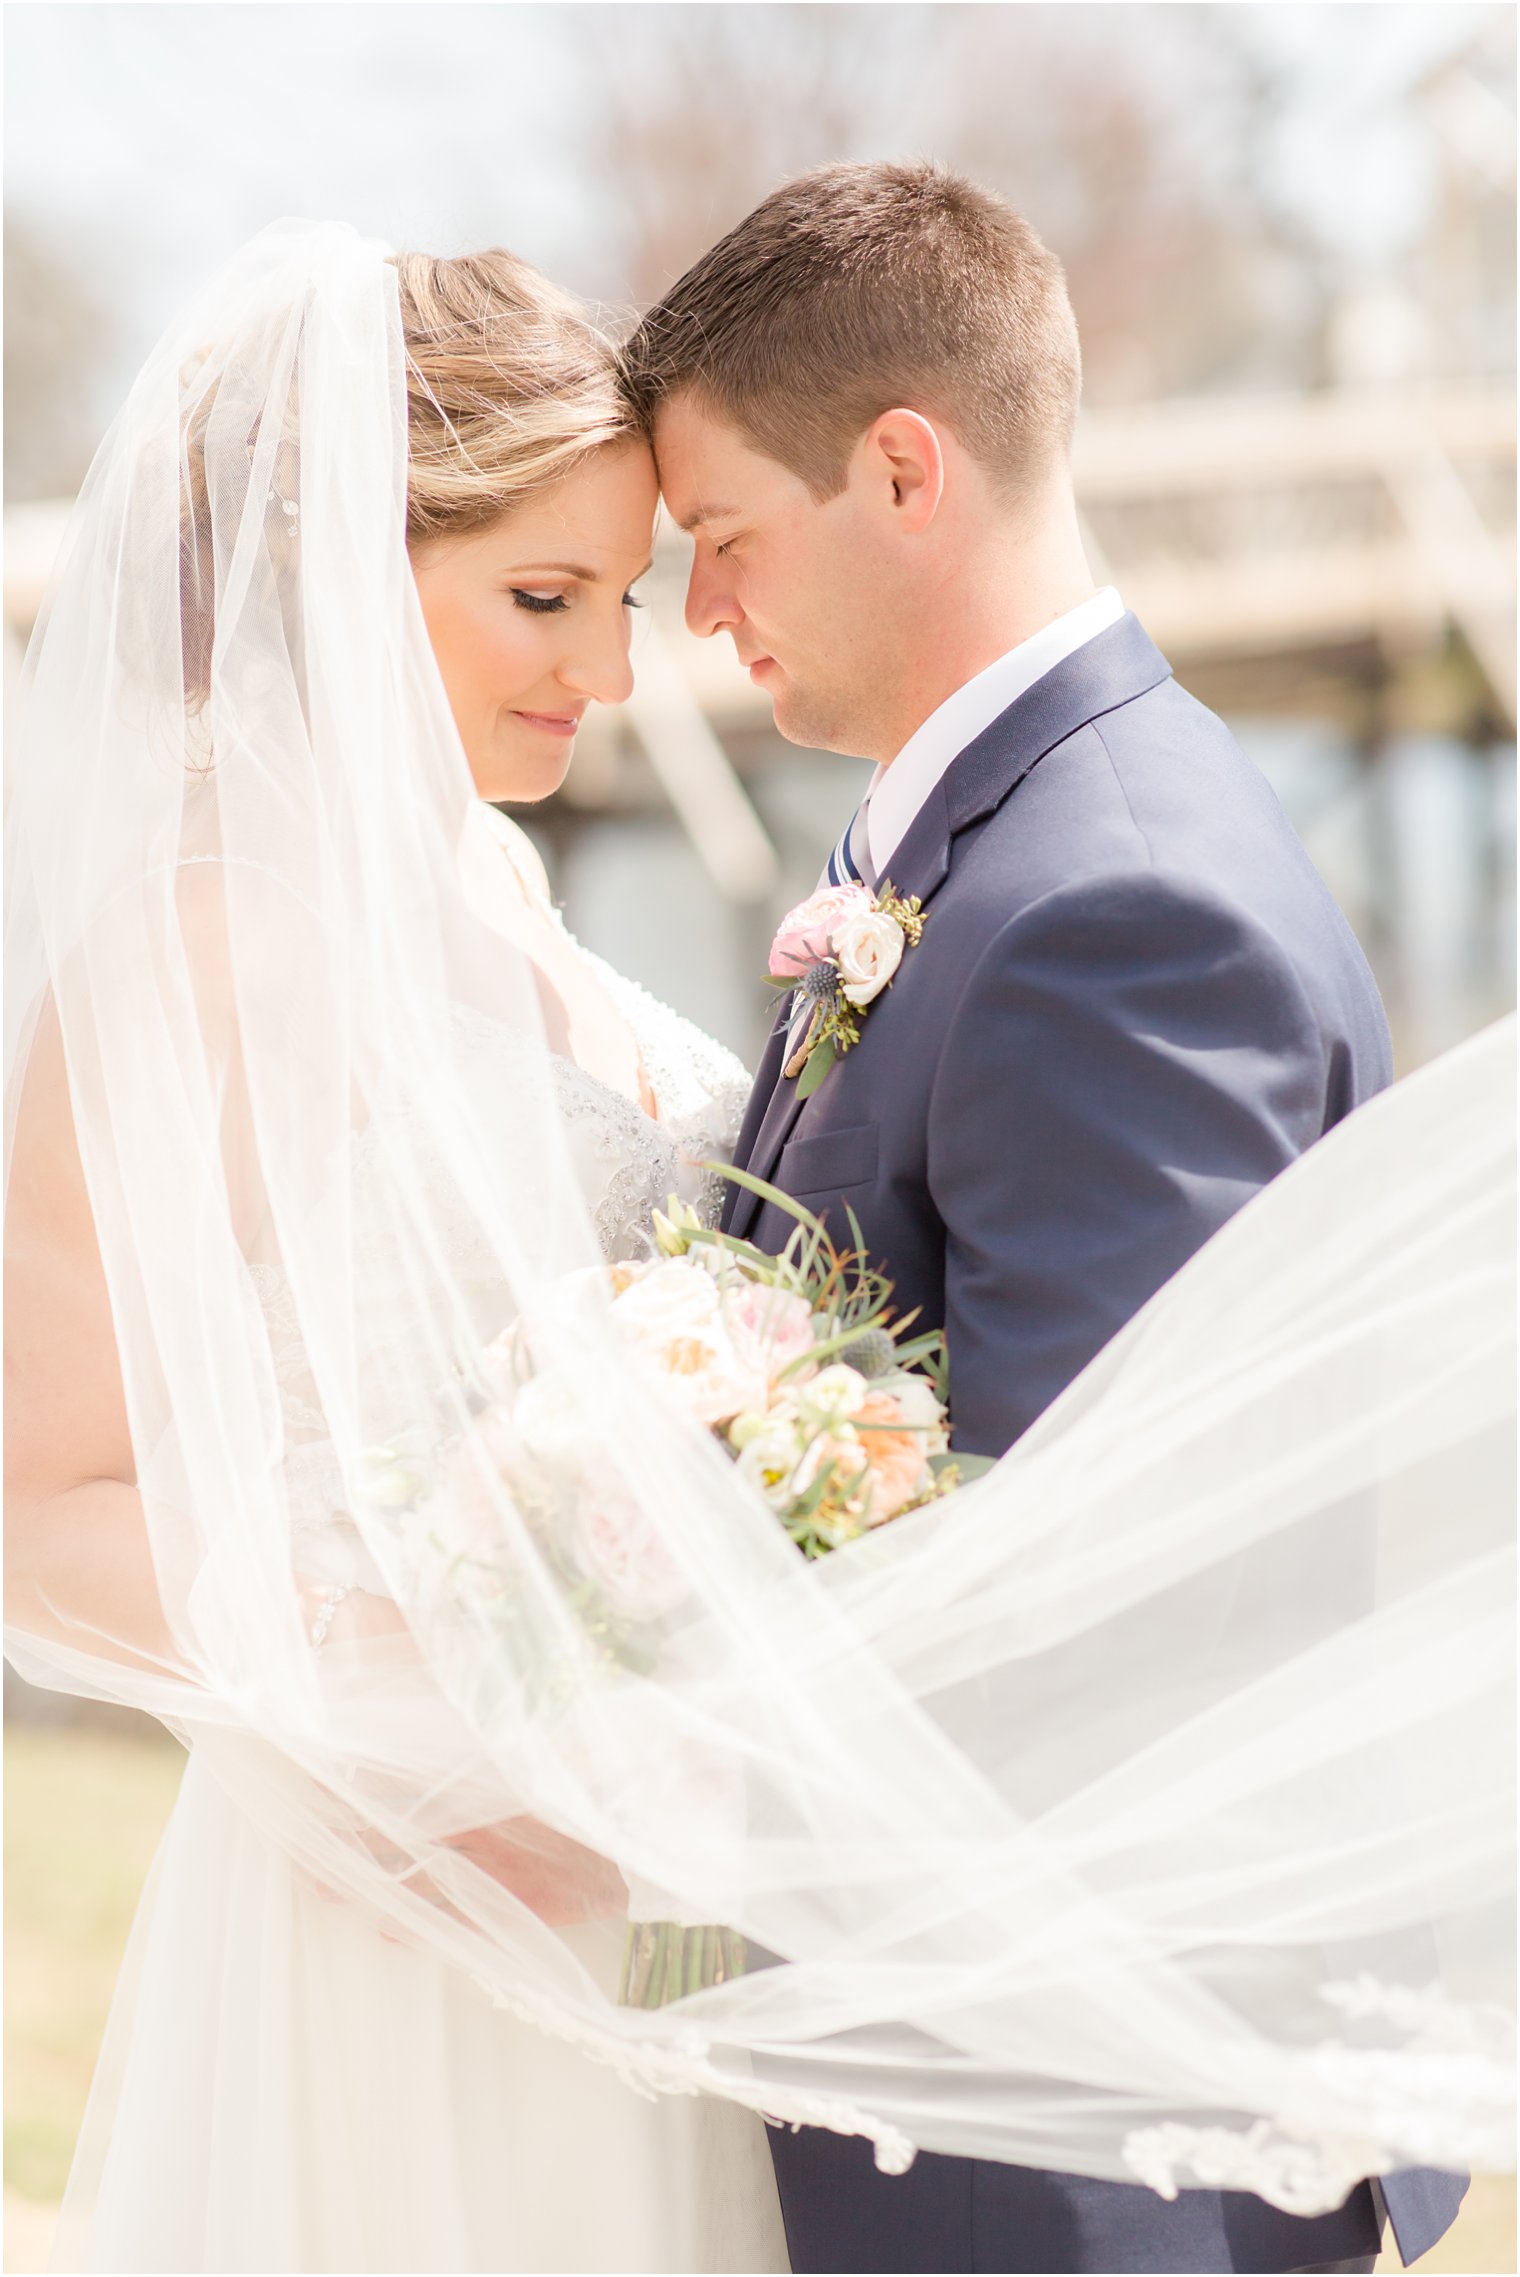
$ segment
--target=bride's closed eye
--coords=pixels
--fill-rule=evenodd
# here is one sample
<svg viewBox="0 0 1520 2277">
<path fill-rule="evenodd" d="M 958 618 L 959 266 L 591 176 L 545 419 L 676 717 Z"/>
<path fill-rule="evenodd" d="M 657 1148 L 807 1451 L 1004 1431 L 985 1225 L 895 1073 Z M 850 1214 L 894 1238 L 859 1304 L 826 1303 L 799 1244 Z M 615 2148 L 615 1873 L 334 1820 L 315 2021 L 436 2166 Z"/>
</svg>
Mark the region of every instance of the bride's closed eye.
<svg viewBox="0 0 1520 2277">
<path fill-rule="evenodd" d="M 554 613 L 562 611 L 570 605 L 568 596 L 561 594 L 551 596 L 539 594 L 520 588 L 508 588 L 515 605 L 532 613 Z M 623 595 L 623 606 L 640 609 L 646 605 L 643 600 L 630 591 Z"/>
</svg>

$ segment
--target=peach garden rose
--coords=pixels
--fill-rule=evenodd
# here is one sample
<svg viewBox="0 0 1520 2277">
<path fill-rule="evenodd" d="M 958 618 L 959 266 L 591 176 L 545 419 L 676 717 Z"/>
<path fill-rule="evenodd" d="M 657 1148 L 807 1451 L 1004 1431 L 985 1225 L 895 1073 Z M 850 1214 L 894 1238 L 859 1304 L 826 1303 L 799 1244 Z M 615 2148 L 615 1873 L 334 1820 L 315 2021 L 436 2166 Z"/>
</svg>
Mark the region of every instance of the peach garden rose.
<svg viewBox="0 0 1520 2277">
<path fill-rule="evenodd" d="M 873 1526 L 891 1519 L 930 1490 L 932 1476 L 922 1432 L 909 1428 L 902 1407 L 892 1395 L 873 1389 L 852 1418 L 870 1466 L 872 1489 L 870 1522 Z"/>
</svg>

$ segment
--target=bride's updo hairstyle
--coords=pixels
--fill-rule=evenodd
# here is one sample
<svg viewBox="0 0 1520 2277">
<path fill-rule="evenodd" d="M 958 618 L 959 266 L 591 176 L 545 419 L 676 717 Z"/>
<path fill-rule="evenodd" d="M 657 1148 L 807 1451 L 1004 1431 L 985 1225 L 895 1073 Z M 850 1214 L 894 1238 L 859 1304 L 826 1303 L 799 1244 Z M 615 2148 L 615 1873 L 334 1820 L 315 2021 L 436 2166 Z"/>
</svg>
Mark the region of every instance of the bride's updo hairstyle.
<svg viewBox="0 0 1520 2277">
<path fill-rule="evenodd" d="M 578 301 L 509 251 L 499 248 L 448 258 L 407 251 L 390 257 L 398 277 L 407 410 L 406 539 L 410 550 L 476 531 L 535 496 L 603 446 L 632 441 L 640 425 L 618 382 L 619 354 Z M 210 696 L 219 518 L 224 552 L 241 513 L 251 470 L 272 449 L 265 544 L 274 587 L 283 605 L 289 592 L 285 568 L 297 559 L 300 409 L 294 376 L 272 439 L 267 397 L 249 398 L 236 341 L 208 346 L 181 376 L 180 550 L 179 617 L 186 714 L 197 718 Z"/>
<path fill-rule="evenodd" d="M 632 438 L 637 426 L 618 385 L 616 353 L 577 301 L 508 251 L 496 249 L 449 259 L 408 252 L 396 256 L 406 357 L 409 454 L 406 528 L 410 547 L 478 529 L 556 481 L 592 451 Z"/>
</svg>

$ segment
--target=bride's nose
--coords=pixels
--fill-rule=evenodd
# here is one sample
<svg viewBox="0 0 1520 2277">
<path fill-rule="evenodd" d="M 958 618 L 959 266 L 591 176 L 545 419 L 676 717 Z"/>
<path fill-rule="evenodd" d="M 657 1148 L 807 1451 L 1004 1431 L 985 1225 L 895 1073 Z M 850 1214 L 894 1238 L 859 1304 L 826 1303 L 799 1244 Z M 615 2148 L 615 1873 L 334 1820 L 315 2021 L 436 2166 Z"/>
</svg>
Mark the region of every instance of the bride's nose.
<svg viewBox="0 0 1520 2277">
<path fill-rule="evenodd" d="M 620 618 L 619 623 L 598 627 L 594 635 L 584 632 L 573 655 L 563 663 L 558 677 L 575 692 L 600 702 L 614 704 L 626 702 L 633 691 L 634 680 L 630 659 L 630 636 L 627 623 Z"/>
</svg>

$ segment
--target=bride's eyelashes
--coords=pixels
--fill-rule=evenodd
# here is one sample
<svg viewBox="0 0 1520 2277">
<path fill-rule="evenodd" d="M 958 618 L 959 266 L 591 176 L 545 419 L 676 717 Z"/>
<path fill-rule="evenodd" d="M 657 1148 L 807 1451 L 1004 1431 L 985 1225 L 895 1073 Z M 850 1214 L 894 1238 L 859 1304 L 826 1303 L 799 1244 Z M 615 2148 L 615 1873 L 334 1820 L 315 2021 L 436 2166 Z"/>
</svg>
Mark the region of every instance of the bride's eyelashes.
<svg viewBox="0 0 1520 2277">
<path fill-rule="evenodd" d="M 508 589 L 515 605 L 532 613 L 556 613 L 568 608 L 569 597 L 563 594 L 549 596 L 514 587 Z M 629 591 L 622 596 L 624 606 L 637 609 L 646 605 L 642 599 Z"/>
</svg>

